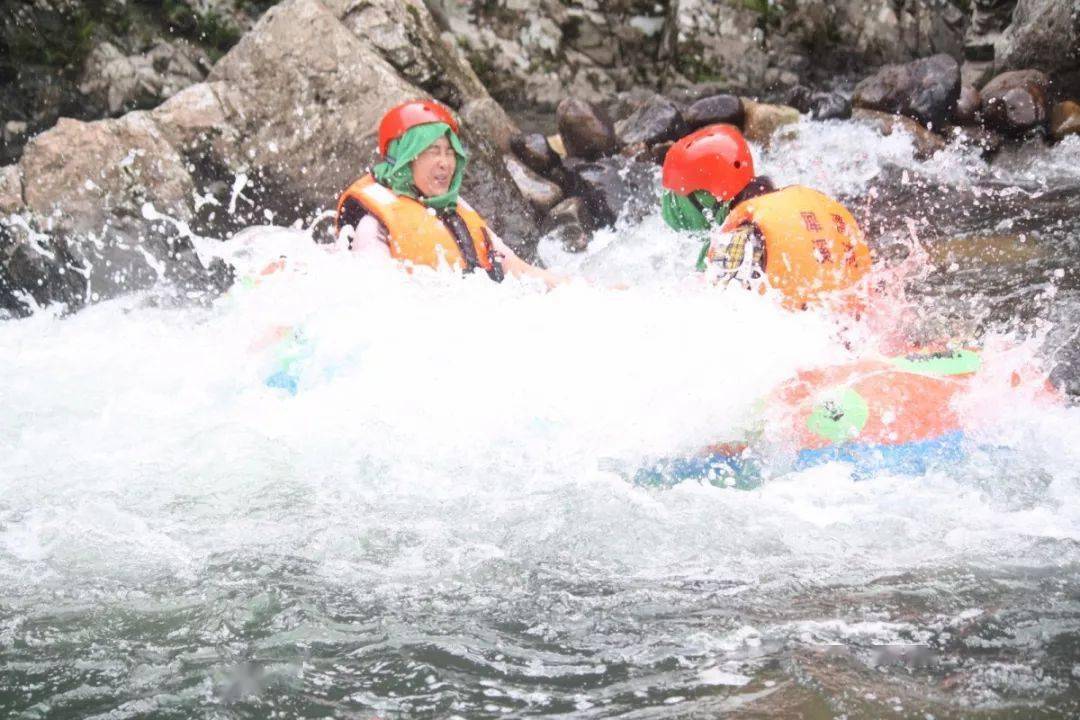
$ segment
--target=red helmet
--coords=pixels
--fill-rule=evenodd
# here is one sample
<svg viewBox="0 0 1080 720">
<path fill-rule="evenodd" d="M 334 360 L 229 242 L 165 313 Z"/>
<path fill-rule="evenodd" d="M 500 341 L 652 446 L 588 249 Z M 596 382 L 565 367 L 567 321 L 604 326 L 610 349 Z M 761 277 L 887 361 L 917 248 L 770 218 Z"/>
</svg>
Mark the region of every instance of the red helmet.
<svg viewBox="0 0 1080 720">
<path fill-rule="evenodd" d="M 705 190 L 721 201 L 731 200 L 747 185 L 754 176 L 753 160 L 748 145 L 741 132 L 733 125 L 717 124 L 704 127 L 678 140 L 667 152 L 663 166 L 662 183 L 664 187 L 685 196 L 699 190 Z"/>
<path fill-rule="evenodd" d="M 381 155 L 386 156 L 389 144 L 411 128 L 425 123 L 442 122 L 448 124 L 453 132 L 458 133 L 458 124 L 447 107 L 435 100 L 418 100 L 404 102 L 390 109 L 381 120 L 379 127 L 379 150 Z"/>
</svg>

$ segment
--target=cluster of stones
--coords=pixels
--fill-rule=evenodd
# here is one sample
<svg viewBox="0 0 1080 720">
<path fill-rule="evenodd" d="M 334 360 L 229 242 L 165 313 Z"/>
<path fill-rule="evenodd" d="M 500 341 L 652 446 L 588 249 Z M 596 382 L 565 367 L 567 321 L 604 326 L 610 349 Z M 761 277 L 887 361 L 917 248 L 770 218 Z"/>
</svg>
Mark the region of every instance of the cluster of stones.
<svg viewBox="0 0 1080 720">
<path fill-rule="evenodd" d="M 36 306 L 63 302 L 69 309 L 171 278 L 186 296 L 227 287 L 231 273 L 220 263 L 205 268 L 193 249 L 189 229 L 219 238 L 251 222 L 309 222 L 375 160 L 375 128 L 386 109 L 404 100 L 434 96 L 457 111 L 472 158 L 463 193 L 515 249 L 529 256 L 541 231 L 557 233 L 568 250 L 581 251 L 595 229 L 655 207 L 658 165 L 675 138 L 706 124 L 725 121 L 741 127 L 749 139 L 765 144 L 804 113 L 818 120 L 853 117 L 889 132 L 904 126 L 926 156 L 953 139 L 992 151 L 1007 139 L 1041 135 L 1055 140 L 1080 130 L 1080 105 L 1061 96 L 1077 66 L 1077 25 L 1059 0 L 975 0 L 977 18 L 991 6 L 1010 6 L 1009 20 L 994 25 L 992 61 L 964 74 L 957 64 L 964 24 L 958 0 L 918 0 L 897 12 L 894 0 L 817 0 L 783 5 L 785 15 L 761 14 L 742 2 L 642 0 L 605 4 L 592 0 L 498 0 L 470 5 L 493 29 L 461 24 L 457 0 L 285 0 L 274 7 L 213 67 L 205 54 L 183 43 L 101 44 L 90 55 L 78 89 L 109 117 L 91 122 L 67 119 L 33 137 L 22 152 L 22 136 L 37 131 L 24 123 L 4 124 L 1 150 L 20 147 L 20 154 L 0 156 L 0 314 L 24 314 Z M 850 101 L 843 93 L 814 93 L 796 83 L 812 74 L 807 42 L 840 33 L 815 58 L 841 57 L 840 48 L 869 63 L 928 55 L 924 60 L 886 66 L 859 85 Z M 481 79 L 526 87 L 526 98 L 539 107 L 554 99 L 558 135 L 521 134 Z M 771 105 L 740 96 L 776 84 L 790 88 L 786 105 Z M 725 71 L 716 82 L 694 83 L 701 69 Z"/>
<path fill-rule="evenodd" d="M 597 103 L 619 92 L 639 87 L 669 88 L 697 82 L 714 81 L 741 92 L 790 87 L 801 81 L 813 82 L 843 71 L 852 62 L 874 66 L 940 52 L 960 54 L 967 23 L 968 0 L 768 0 L 622 0 L 613 3 L 596 0 L 496 0 L 468 3 L 451 0 L 428 0 L 444 16 L 447 29 L 467 53 L 485 83 L 500 102 L 552 109 L 567 94 Z"/>
<path fill-rule="evenodd" d="M 1049 76 L 1036 69 L 1006 71 L 993 77 L 980 88 L 961 82 L 961 65 L 950 55 L 939 54 L 907 63 L 887 65 L 858 84 L 851 99 L 839 92 L 816 92 L 797 84 L 788 94 L 788 105 L 766 104 L 728 93 L 702 93 L 703 86 L 690 86 L 668 97 L 642 90 L 620 93 L 603 105 L 578 98 L 566 98 L 556 108 L 557 135 L 521 134 L 510 139 L 512 154 L 504 160 L 520 190 L 541 217 L 541 231 L 556 234 L 569 252 L 584 250 L 594 229 L 611 224 L 622 214 L 644 213 L 654 205 L 655 175 L 648 166 L 661 163 L 673 141 L 698 128 L 713 123 L 729 123 L 740 127 L 749 140 L 767 145 L 779 128 L 797 122 L 803 114 L 815 120 L 852 119 L 873 126 L 885 136 L 901 129 L 913 138 L 916 155 L 924 159 L 951 143 L 974 147 L 989 158 L 1007 142 L 1035 138 L 1057 141 L 1080 130 L 1080 102 L 1055 97 Z"/>
<path fill-rule="evenodd" d="M 932 153 L 950 140 L 979 148 L 987 157 L 997 152 L 1005 142 L 1038 137 L 1058 142 L 1069 134 L 1080 133 L 1080 105 L 1074 100 L 1057 96 L 1048 74 L 1036 69 L 1011 70 L 995 75 L 981 87 L 962 83 L 961 69 L 956 60 L 947 55 L 936 55 L 905 64 L 887 65 L 857 85 L 852 98 L 856 116 L 877 123 L 888 132 L 893 124 L 902 123 L 917 139 L 918 147 L 926 154 Z"/>
<path fill-rule="evenodd" d="M 517 134 L 510 142 L 512 154 L 503 158 L 520 191 L 541 217 L 541 232 L 554 233 L 568 252 L 584 251 L 594 230 L 614 223 L 619 216 L 635 220 L 654 209 L 658 188 L 655 167 L 662 163 L 670 146 L 682 136 L 706 125 L 725 123 L 739 127 L 750 140 L 767 144 L 779 127 L 799 121 L 799 112 L 793 108 L 763 103 L 731 94 L 699 90 L 682 92 L 684 97 L 675 100 L 645 90 L 621 93 L 603 106 L 575 97 L 563 99 L 555 111 L 558 134 L 548 137 L 539 133 Z"/>
</svg>

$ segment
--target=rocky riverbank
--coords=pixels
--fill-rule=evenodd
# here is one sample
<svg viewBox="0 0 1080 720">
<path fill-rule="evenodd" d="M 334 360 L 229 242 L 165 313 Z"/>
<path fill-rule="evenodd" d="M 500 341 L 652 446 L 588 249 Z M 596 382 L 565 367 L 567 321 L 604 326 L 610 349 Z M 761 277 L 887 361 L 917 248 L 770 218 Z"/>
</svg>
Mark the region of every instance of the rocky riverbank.
<svg viewBox="0 0 1080 720">
<path fill-rule="evenodd" d="M 155 16 L 147 3 L 40 1 L 3 17 L 4 43 L 15 52 L 2 68 L 6 108 L 0 193 L 0 312 L 18 316 L 54 302 L 75 310 L 86 303 L 167 281 L 177 299 L 211 296 L 230 284 L 231 272 L 219 261 L 206 268 L 193 249 L 192 234 L 223 238 L 249 223 L 316 224 L 344 186 L 373 160 L 377 120 L 392 104 L 418 96 L 434 96 L 459 112 L 473 159 L 464 192 L 518 250 L 529 255 L 540 233 L 556 232 L 569 252 L 585 248 L 593 232 L 630 210 L 644 212 L 655 181 L 653 167 L 680 134 L 712 122 L 734 122 L 757 143 L 784 142 L 778 130 L 805 117 L 868 122 L 887 135 L 899 128 L 914 135 L 919 153 L 928 156 L 950 143 L 969 143 L 990 156 L 1005 143 L 1054 141 L 1080 130 L 1077 79 L 1080 74 L 1080 4 L 1073 0 L 891 0 L 599 3 L 588 0 L 465 2 L 450 0 L 290 0 L 271 6 L 234 0 L 190 5 L 177 1 Z M 549 114 L 552 133 L 522 132 L 502 107 Z"/>
</svg>

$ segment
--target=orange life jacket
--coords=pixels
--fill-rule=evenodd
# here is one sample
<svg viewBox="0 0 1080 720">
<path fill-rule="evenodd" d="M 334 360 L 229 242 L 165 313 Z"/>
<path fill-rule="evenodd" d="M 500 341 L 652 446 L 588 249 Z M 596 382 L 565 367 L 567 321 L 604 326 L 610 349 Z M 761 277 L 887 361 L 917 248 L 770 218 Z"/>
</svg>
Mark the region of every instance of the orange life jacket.
<svg viewBox="0 0 1080 720">
<path fill-rule="evenodd" d="M 379 220 L 387 229 L 391 254 L 394 258 L 414 264 L 438 268 L 442 263 L 460 270 L 466 268 L 466 263 L 452 233 L 434 211 L 413 198 L 398 195 L 378 182 L 368 173 L 351 184 L 339 198 L 337 209 L 339 224 L 345 201 L 354 199 Z M 467 204 L 459 198 L 457 212 L 464 222 L 472 240 L 479 266 L 490 272 L 493 268 L 486 222 Z"/>
<path fill-rule="evenodd" d="M 871 265 L 870 251 L 852 214 L 838 202 L 815 190 L 801 186 L 791 186 L 740 203 L 731 212 L 722 227 L 722 232 L 728 232 L 746 224 L 757 226 L 764 241 L 764 269 L 769 285 L 782 293 L 788 304 L 800 308 L 819 299 L 822 294 L 849 288 L 868 273 Z"/>
</svg>

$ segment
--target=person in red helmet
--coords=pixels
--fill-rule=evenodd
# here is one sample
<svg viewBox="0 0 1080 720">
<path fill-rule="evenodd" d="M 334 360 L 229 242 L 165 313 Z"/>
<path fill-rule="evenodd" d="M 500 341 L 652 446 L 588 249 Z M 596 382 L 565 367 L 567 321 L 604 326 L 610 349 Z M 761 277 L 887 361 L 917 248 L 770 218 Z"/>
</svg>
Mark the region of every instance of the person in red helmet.
<svg viewBox="0 0 1080 720">
<path fill-rule="evenodd" d="M 387 111 L 379 125 L 379 152 L 383 160 L 349 186 L 338 199 L 336 223 L 337 233 L 348 238 L 350 250 L 392 257 L 414 266 L 449 267 L 465 272 L 482 271 L 498 282 L 506 275 L 537 277 L 551 287 L 564 279 L 524 262 L 495 234 L 479 214 L 458 195 L 469 157 L 458 136 L 458 123 L 445 105 L 428 99 L 401 103 Z"/>
<path fill-rule="evenodd" d="M 703 245 L 696 267 L 715 275 L 720 282 L 736 281 L 777 289 L 789 307 L 803 308 L 823 299 L 827 294 L 852 287 L 867 274 L 871 263 L 870 253 L 855 218 L 840 203 L 815 190 L 801 186 L 792 186 L 777 190 L 769 178 L 755 175 L 751 152 L 739 129 L 722 124 L 704 127 L 677 141 L 666 154 L 663 170 L 662 216 L 673 229 L 702 233 Z"/>
</svg>

